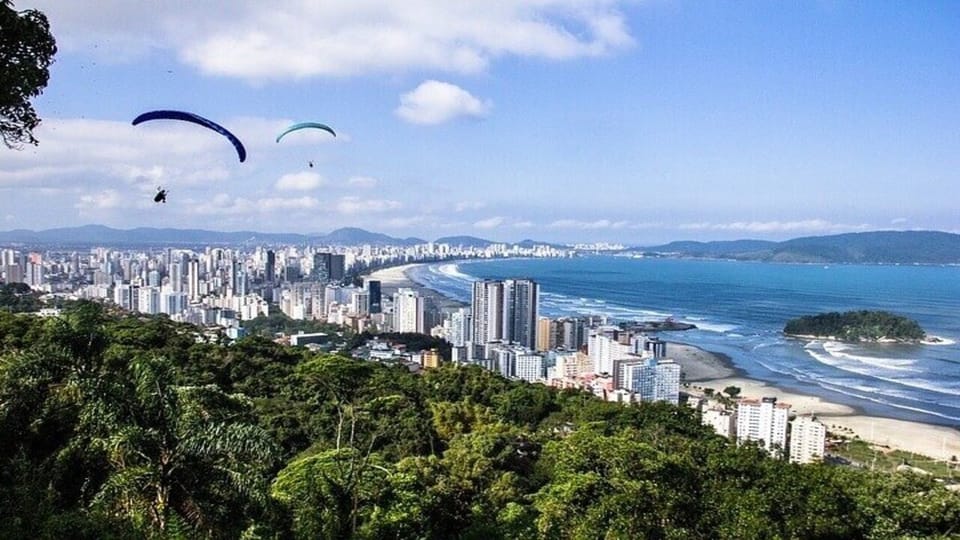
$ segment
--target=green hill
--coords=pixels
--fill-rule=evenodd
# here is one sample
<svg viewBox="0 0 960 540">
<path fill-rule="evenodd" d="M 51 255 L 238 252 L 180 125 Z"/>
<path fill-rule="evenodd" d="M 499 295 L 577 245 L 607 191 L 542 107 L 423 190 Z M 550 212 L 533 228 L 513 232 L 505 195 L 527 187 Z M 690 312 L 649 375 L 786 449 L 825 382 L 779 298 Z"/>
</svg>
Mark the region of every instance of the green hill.
<svg viewBox="0 0 960 540">
<path fill-rule="evenodd" d="M 904 342 L 915 342 L 925 338 L 925 333 L 918 323 L 908 318 L 883 311 L 860 310 L 841 313 L 834 312 L 796 318 L 786 323 L 783 333 L 795 336 L 829 337 L 846 341 L 871 341 L 888 340 Z"/>
<path fill-rule="evenodd" d="M 263 338 L 245 338 L 229 345 L 197 328 L 159 317 L 141 317 L 109 312 L 96 303 L 69 304 L 60 319 L 0 313 L 0 538 L 349 538 L 500 539 L 649 538 L 921 538 L 955 536 L 960 497 L 926 476 L 882 473 L 825 465 L 800 466 L 773 459 L 756 445 L 737 446 L 701 425 L 693 409 L 660 403 L 625 405 L 603 401 L 590 394 L 510 381 L 477 366 L 445 366 L 417 376 L 407 369 L 282 346 Z"/>
<path fill-rule="evenodd" d="M 960 264 L 960 235 L 936 231 L 878 231 L 825 236 L 804 237 L 780 242 L 771 242 L 752 240 L 706 242 L 674 242 L 666 245 L 635 249 L 643 252 L 677 256 L 719 258 L 781 262 L 820 263 L 912 264 Z"/>
</svg>

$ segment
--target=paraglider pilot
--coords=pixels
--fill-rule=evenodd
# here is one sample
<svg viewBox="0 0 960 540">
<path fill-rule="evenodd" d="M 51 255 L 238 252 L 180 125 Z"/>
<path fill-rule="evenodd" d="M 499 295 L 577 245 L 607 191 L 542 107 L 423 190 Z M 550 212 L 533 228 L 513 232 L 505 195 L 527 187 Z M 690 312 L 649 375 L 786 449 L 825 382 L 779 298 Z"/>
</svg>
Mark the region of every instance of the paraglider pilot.
<svg viewBox="0 0 960 540">
<path fill-rule="evenodd" d="M 167 191 L 159 187 L 158 186 L 158 191 L 153 200 L 157 203 L 166 203 Z"/>
</svg>

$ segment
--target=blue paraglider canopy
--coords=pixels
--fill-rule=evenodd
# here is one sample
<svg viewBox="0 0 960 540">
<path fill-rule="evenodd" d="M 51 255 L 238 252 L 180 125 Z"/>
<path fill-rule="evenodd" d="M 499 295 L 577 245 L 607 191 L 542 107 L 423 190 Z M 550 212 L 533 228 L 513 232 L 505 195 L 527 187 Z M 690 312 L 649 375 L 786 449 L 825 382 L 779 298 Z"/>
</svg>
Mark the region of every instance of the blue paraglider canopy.
<svg viewBox="0 0 960 540">
<path fill-rule="evenodd" d="M 301 123 L 298 123 L 291 126 L 277 136 L 276 141 L 278 144 L 284 136 L 291 132 L 303 129 L 311 128 L 323 130 L 336 137 L 336 134 L 332 128 L 324 124 L 315 122 L 305 122 Z"/>
<path fill-rule="evenodd" d="M 226 137 L 233 145 L 237 152 L 240 162 L 244 162 L 246 158 L 246 151 L 241 141 L 234 135 L 224 127 L 210 120 L 195 114 L 187 112 L 170 110 L 157 110 L 144 113 L 138 116 L 133 120 L 132 124 L 137 125 L 143 122 L 163 119 L 187 121 L 208 128 Z"/>
</svg>

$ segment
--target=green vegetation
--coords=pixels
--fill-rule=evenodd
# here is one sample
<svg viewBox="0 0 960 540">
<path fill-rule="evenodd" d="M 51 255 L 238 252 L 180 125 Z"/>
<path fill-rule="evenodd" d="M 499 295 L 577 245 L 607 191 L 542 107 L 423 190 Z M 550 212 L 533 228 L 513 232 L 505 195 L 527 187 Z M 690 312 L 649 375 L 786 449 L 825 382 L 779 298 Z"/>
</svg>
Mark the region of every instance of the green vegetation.
<svg viewBox="0 0 960 540">
<path fill-rule="evenodd" d="M 799 336 L 831 337 L 846 341 L 865 341 L 890 340 L 911 342 L 922 340 L 926 334 L 917 323 L 910 319 L 883 311 L 860 310 L 841 313 L 833 312 L 801 317 L 788 322 L 783 330 L 785 334 Z"/>
<path fill-rule="evenodd" d="M 36 145 L 37 141 L 32 132 L 41 121 L 29 100 L 41 94 L 49 79 L 49 67 L 57 50 L 54 38 L 50 32 L 48 20 L 42 12 L 35 10 L 16 11 L 11 0 L 0 0 L 0 78 L 0 138 L 8 148 L 20 148 L 24 143 Z"/>
<path fill-rule="evenodd" d="M 294 334 L 299 332 L 310 333 L 322 332 L 335 336 L 339 333 L 351 333 L 344 327 L 314 320 L 302 319 L 293 319 L 284 314 L 276 305 L 270 305 L 270 312 L 268 316 L 261 315 L 254 319 L 243 322 L 243 327 L 251 335 L 266 337 L 272 337 L 277 333 Z"/>
<path fill-rule="evenodd" d="M 8 284 L 0 284 L 0 311 L 5 311 L 17 313 L 24 312 L 37 312 L 43 305 L 39 293 L 33 292 L 28 285 L 21 283 L 12 283 Z"/>
<path fill-rule="evenodd" d="M 437 349 L 444 361 L 451 361 L 451 355 L 452 345 L 442 338 L 431 336 L 425 334 L 404 332 L 400 333 L 393 332 L 379 333 L 364 332 L 354 336 L 348 346 L 348 350 L 352 350 L 363 345 L 372 339 L 376 338 L 382 341 L 397 344 L 404 344 L 409 351 L 427 351 L 433 349 Z"/>
<path fill-rule="evenodd" d="M 948 463 L 915 453 L 891 449 L 871 444 L 858 438 L 841 443 L 830 450 L 830 454 L 847 459 L 860 466 L 880 471 L 893 472 L 901 465 L 905 465 L 925 471 L 935 477 L 947 480 L 960 479 L 960 468 L 957 463 Z"/>
<path fill-rule="evenodd" d="M 524 538 L 885 538 L 957 536 L 960 497 L 929 478 L 912 474 L 886 474 L 826 465 L 799 466 L 771 459 L 755 445 L 738 447 L 701 426 L 692 410 L 660 403 L 625 406 L 601 401 L 585 393 L 509 381 L 478 367 L 445 366 L 417 376 L 402 368 L 282 346 L 256 335 L 225 346 L 197 339 L 200 329 L 161 318 L 107 313 L 99 304 L 80 302 L 67 307 L 62 317 L 46 319 L 0 312 L 0 538 Z"/>
</svg>

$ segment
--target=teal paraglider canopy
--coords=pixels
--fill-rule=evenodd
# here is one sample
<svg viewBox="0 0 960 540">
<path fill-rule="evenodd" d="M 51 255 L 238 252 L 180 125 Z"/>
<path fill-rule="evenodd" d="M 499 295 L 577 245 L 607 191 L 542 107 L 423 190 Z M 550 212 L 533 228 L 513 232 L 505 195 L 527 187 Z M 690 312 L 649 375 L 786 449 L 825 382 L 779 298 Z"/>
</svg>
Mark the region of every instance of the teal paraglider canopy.
<svg viewBox="0 0 960 540">
<path fill-rule="evenodd" d="M 241 141 L 227 129 L 220 125 L 210 120 L 196 114 L 187 112 L 170 110 L 156 110 L 141 114 L 132 121 L 133 126 L 148 121 L 165 119 L 170 120 L 177 120 L 189 122 L 208 128 L 226 137 L 233 145 L 237 152 L 240 162 L 244 162 L 246 158 L 246 151 Z"/>
<path fill-rule="evenodd" d="M 291 126 L 277 136 L 276 141 L 278 144 L 284 136 L 291 132 L 309 128 L 318 129 L 326 131 L 335 137 L 337 136 L 334 130 L 325 124 L 314 122 L 304 122 L 302 123 L 298 123 Z"/>
</svg>

